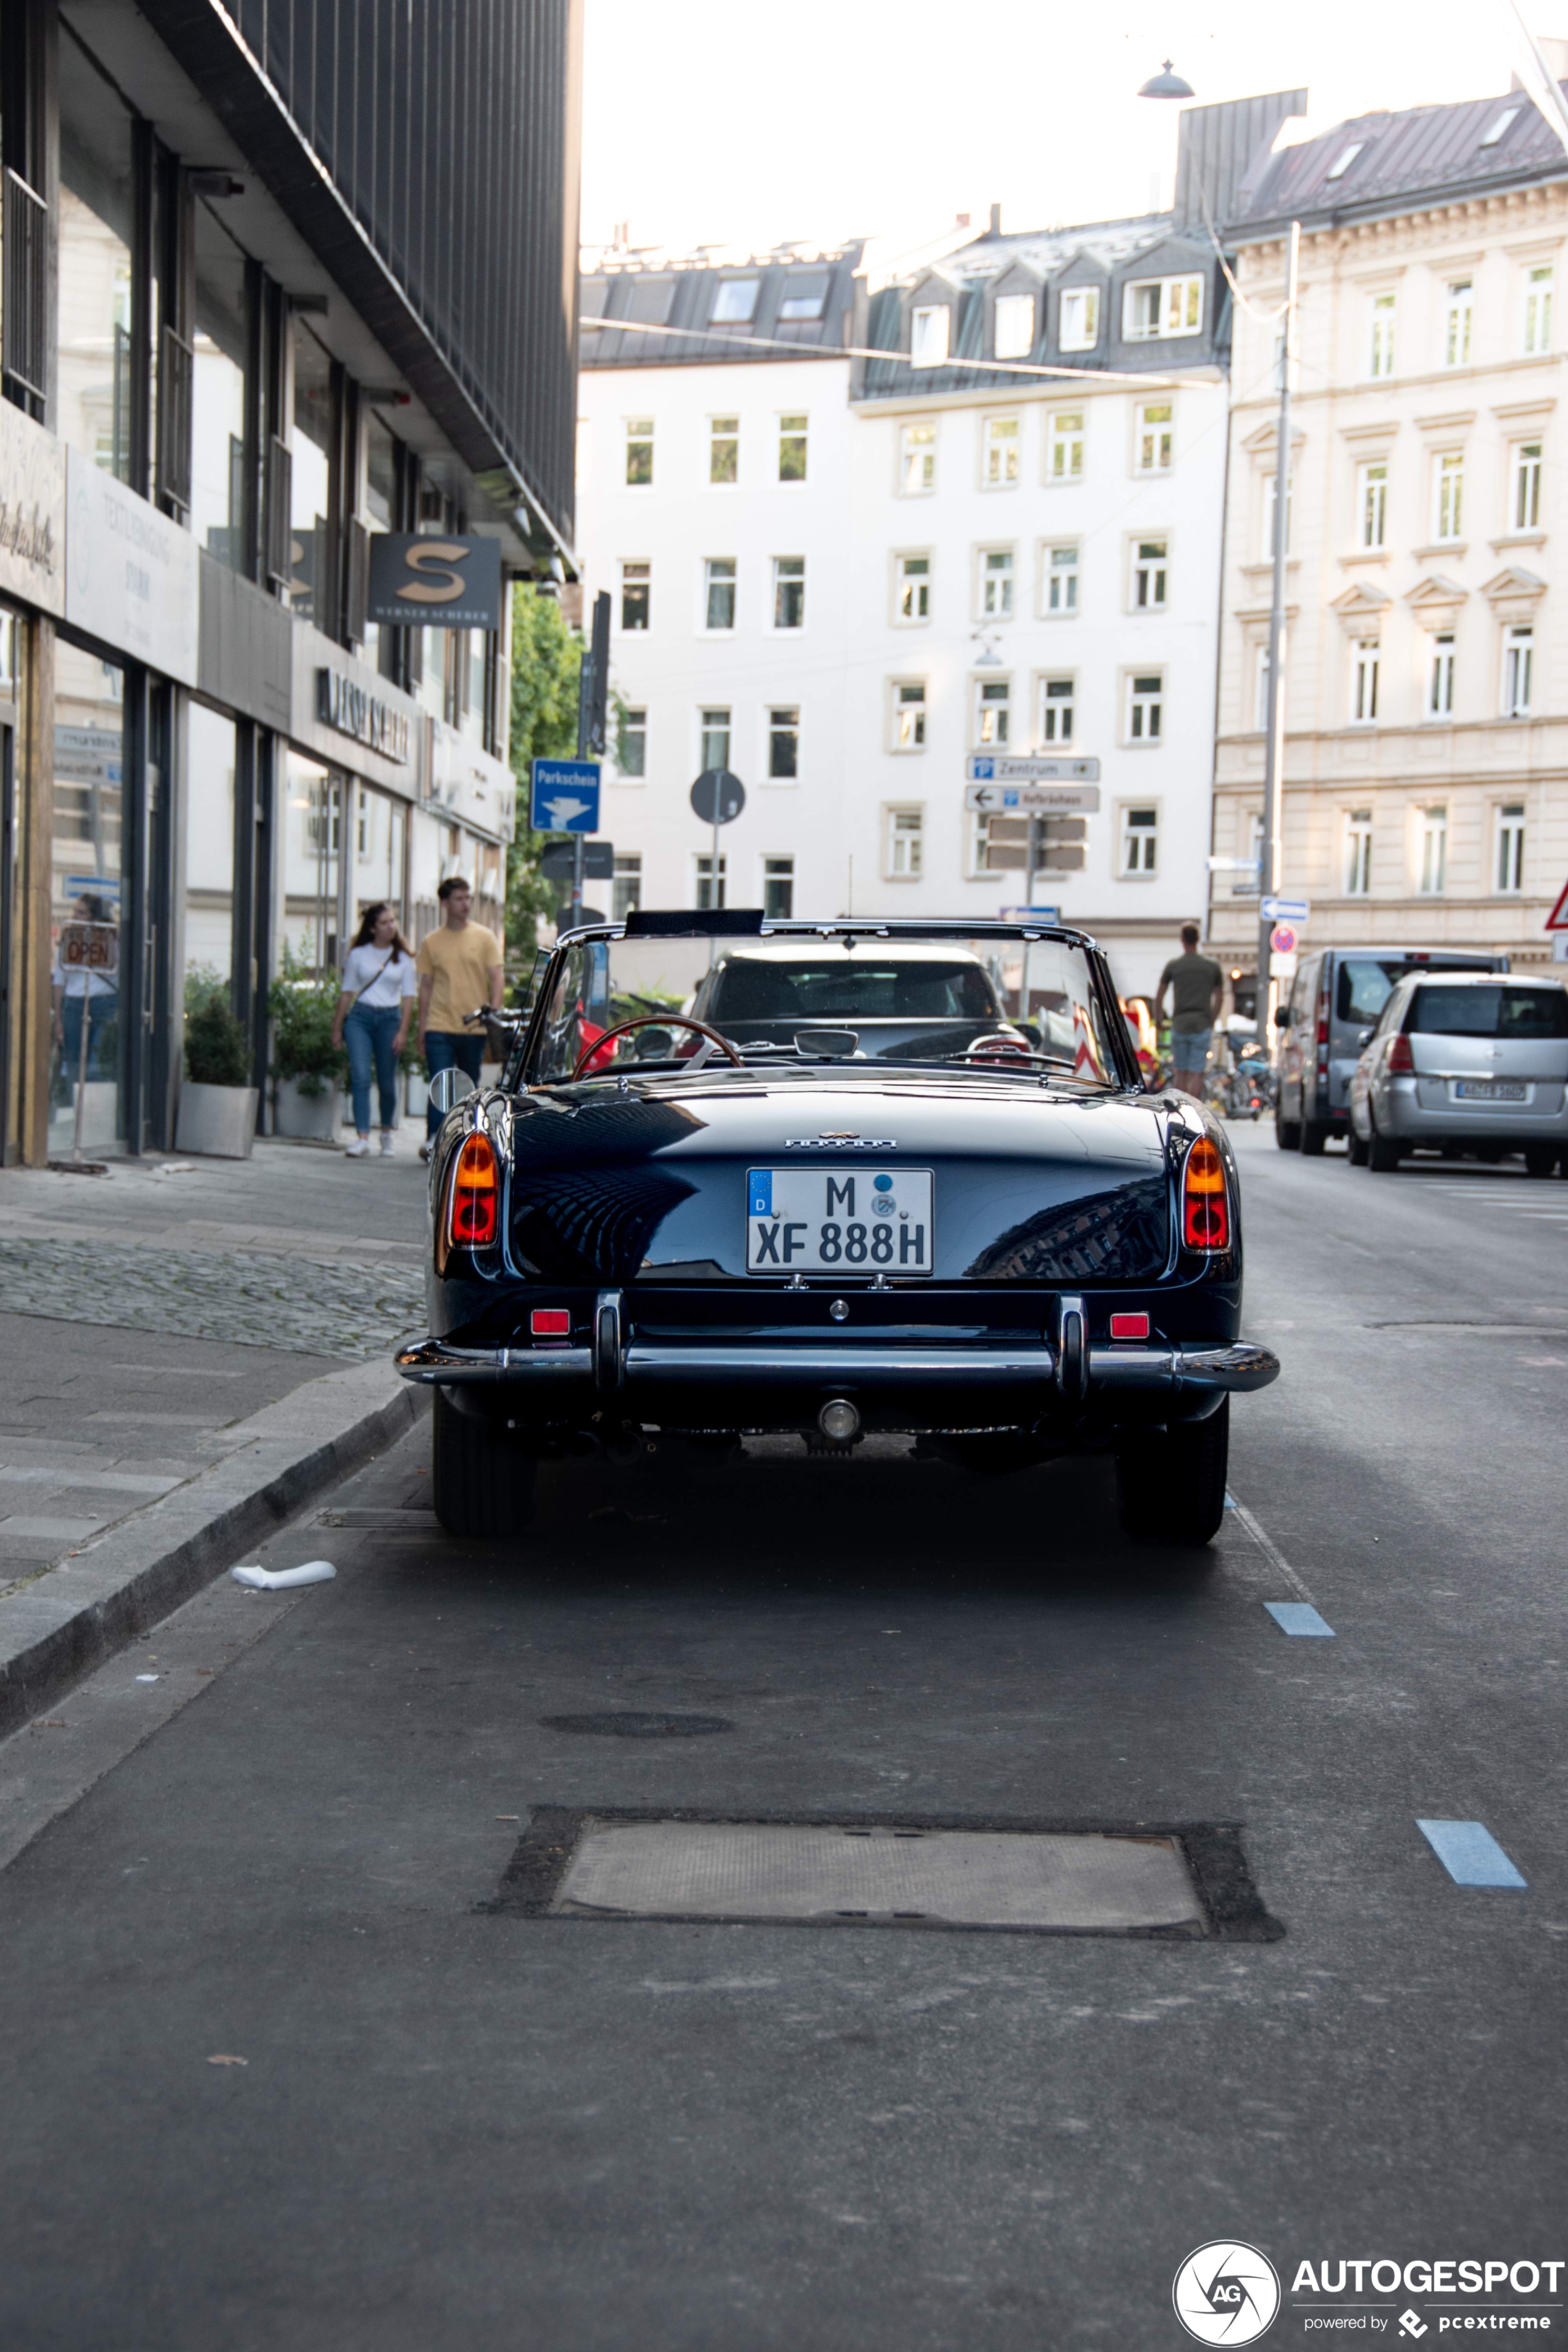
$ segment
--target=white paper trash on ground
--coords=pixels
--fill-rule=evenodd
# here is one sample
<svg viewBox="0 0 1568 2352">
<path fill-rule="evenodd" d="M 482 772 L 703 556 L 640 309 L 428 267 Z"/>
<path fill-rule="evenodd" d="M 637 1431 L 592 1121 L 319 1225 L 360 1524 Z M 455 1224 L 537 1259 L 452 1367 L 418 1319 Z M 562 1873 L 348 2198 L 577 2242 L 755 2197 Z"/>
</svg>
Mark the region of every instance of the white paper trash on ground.
<svg viewBox="0 0 1568 2352">
<path fill-rule="evenodd" d="M 257 1565 L 237 1566 L 231 1570 L 232 1580 L 244 1586 L 263 1591 L 277 1591 L 322 1582 L 336 1578 L 335 1567 L 324 1560 L 315 1560 L 292 1569 L 270 1572 Z"/>
</svg>

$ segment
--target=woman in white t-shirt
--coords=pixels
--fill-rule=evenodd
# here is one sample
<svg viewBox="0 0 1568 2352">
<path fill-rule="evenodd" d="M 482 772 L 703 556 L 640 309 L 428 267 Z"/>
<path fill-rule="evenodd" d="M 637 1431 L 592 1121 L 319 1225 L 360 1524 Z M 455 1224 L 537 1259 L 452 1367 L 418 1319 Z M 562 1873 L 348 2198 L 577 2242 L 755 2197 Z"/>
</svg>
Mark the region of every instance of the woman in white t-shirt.
<svg viewBox="0 0 1568 2352">
<path fill-rule="evenodd" d="M 332 1041 L 335 1047 L 347 1046 L 356 1137 L 346 1156 L 362 1158 L 370 1152 L 371 1117 L 370 1101 L 373 1061 L 380 1100 L 382 1156 L 391 1156 L 396 1118 L 396 1069 L 408 1033 L 418 990 L 414 956 L 398 928 L 395 909 L 384 902 L 367 908 L 344 962 L 342 989 L 333 1017 Z"/>
</svg>

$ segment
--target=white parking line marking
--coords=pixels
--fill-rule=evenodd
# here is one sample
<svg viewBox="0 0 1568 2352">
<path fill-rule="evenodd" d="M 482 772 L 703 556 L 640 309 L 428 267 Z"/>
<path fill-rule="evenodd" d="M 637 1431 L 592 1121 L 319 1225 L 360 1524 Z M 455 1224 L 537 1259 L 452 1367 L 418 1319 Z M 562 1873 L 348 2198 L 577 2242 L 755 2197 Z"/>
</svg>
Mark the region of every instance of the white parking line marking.
<svg viewBox="0 0 1568 2352">
<path fill-rule="evenodd" d="M 1456 1884 L 1471 1886 L 1524 1889 L 1529 1884 L 1480 1822 L 1417 1818 L 1416 1824 Z"/>
<path fill-rule="evenodd" d="M 1267 1612 L 1288 1635 L 1334 1638 L 1333 1629 L 1328 1625 L 1315 1607 L 1300 1602 L 1264 1602 Z"/>
<path fill-rule="evenodd" d="M 1232 1496 L 1236 1517 L 1283 1580 L 1301 1602 L 1313 1607 L 1312 1595 L 1249 1510 Z"/>
</svg>

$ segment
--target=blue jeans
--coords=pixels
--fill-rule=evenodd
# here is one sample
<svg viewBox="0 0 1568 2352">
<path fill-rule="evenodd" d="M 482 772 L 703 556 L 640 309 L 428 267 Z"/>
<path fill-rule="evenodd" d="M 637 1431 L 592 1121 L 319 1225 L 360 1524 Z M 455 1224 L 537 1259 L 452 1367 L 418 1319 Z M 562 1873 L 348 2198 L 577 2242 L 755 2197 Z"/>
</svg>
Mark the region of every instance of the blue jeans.
<svg viewBox="0 0 1568 2352">
<path fill-rule="evenodd" d="M 427 1072 L 432 1080 L 440 1070 L 454 1066 L 463 1071 L 478 1085 L 480 1077 L 485 1043 L 484 1033 L 457 1034 L 429 1030 L 426 1035 Z M 432 1104 L 427 1106 L 427 1138 L 433 1138 L 440 1126 L 444 1116 Z"/>
<path fill-rule="evenodd" d="M 343 1034 L 349 1059 L 354 1124 L 361 1135 L 370 1133 L 370 1103 L 373 1058 L 380 1099 L 382 1129 L 392 1129 L 397 1123 L 396 1062 L 394 1046 L 401 1015 L 398 1007 L 367 1008 L 356 1005 L 346 1016 Z"/>
</svg>

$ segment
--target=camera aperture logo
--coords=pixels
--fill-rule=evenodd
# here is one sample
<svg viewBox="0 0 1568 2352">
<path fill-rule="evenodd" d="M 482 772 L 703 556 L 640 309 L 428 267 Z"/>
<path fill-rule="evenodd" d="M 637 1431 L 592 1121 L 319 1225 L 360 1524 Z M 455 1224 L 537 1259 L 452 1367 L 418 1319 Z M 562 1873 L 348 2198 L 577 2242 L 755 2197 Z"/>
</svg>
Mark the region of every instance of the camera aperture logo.
<svg viewBox="0 0 1568 2352">
<path fill-rule="evenodd" d="M 1250 2245 L 1229 2240 L 1207 2242 L 1189 2254 L 1176 2272 L 1172 2298 L 1177 2317 L 1188 2334 L 1204 2345 L 1238 2347 L 1254 2344 L 1272 2324 L 1280 2305 L 1279 2278 L 1268 2260 Z"/>
</svg>

